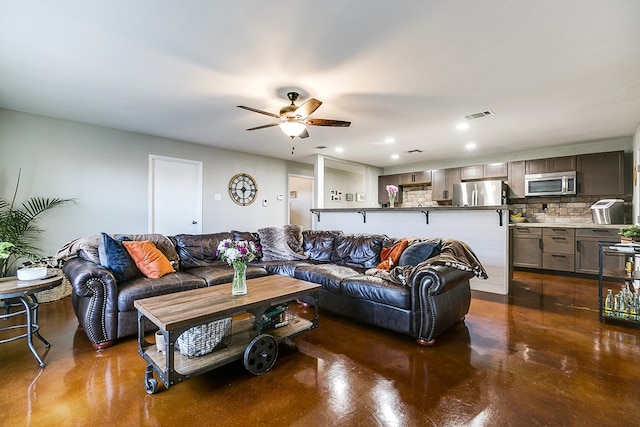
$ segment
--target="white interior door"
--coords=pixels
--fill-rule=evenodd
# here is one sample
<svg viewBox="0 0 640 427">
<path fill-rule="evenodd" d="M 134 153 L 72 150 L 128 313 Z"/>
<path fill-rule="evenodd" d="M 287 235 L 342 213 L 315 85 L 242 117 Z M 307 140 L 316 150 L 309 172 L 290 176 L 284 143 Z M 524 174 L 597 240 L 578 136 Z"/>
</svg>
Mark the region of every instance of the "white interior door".
<svg viewBox="0 0 640 427">
<path fill-rule="evenodd" d="M 310 210 L 313 206 L 313 197 L 314 181 L 313 177 L 294 175 L 289 175 L 289 224 L 302 225 L 303 229 L 312 229 L 312 215 Z"/>
<path fill-rule="evenodd" d="M 202 162 L 154 155 L 149 155 L 149 232 L 167 235 L 186 234 L 202 234 Z"/>
</svg>

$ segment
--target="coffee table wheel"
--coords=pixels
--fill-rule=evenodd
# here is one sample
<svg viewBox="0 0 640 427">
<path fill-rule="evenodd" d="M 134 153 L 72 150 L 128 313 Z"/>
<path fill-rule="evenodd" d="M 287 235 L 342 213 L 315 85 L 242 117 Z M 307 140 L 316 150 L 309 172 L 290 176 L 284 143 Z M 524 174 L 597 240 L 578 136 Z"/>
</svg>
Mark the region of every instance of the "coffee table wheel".
<svg viewBox="0 0 640 427">
<path fill-rule="evenodd" d="M 145 376 L 144 380 L 145 386 L 145 390 L 147 394 L 154 394 L 158 389 L 158 381 L 154 378 L 153 373 L 153 367 L 150 365 L 148 365 L 145 371 Z"/>
<path fill-rule="evenodd" d="M 262 334 L 255 337 L 247 346 L 244 353 L 244 367 L 250 372 L 255 375 L 260 375 L 266 372 L 272 367 L 276 360 L 278 353 L 278 345 L 276 340 L 271 336 L 266 334 Z"/>
</svg>

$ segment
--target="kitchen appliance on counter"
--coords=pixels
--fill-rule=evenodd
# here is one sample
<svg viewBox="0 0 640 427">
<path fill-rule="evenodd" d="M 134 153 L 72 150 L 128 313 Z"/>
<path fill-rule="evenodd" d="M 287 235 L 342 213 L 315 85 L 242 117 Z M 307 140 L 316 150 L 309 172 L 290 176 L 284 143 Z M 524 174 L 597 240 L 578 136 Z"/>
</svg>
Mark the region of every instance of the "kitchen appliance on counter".
<svg viewBox="0 0 640 427">
<path fill-rule="evenodd" d="M 525 174 L 525 197 L 536 196 L 554 196 L 575 195 L 577 190 L 576 179 L 576 171 L 570 171 L 566 172 L 558 172 L 534 174 Z"/>
<path fill-rule="evenodd" d="M 457 206 L 498 206 L 506 204 L 507 186 L 502 180 L 489 180 L 487 181 L 477 181 L 458 183 L 453 184 L 453 192 L 452 205 Z"/>
<path fill-rule="evenodd" d="M 624 200 L 620 199 L 604 199 L 598 201 L 591 206 L 592 217 L 595 224 L 624 224 Z"/>
</svg>

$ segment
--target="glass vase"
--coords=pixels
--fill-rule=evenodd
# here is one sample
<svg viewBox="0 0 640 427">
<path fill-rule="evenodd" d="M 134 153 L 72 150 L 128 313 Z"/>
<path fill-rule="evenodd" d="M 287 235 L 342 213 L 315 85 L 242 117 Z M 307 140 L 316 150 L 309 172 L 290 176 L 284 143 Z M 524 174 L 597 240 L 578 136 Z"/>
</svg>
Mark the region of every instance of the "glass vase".
<svg viewBox="0 0 640 427">
<path fill-rule="evenodd" d="M 395 197 L 391 196 L 389 196 L 389 206 L 390 208 L 394 208 L 395 202 Z"/>
<path fill-rule="evenodd" d="M 232 284 L 232 295 L 243 295 L 247 294 L 246 274 L 246 270 L 247 264 L 238 264 L 234 266 L 234 274 Z"/>
</svg>

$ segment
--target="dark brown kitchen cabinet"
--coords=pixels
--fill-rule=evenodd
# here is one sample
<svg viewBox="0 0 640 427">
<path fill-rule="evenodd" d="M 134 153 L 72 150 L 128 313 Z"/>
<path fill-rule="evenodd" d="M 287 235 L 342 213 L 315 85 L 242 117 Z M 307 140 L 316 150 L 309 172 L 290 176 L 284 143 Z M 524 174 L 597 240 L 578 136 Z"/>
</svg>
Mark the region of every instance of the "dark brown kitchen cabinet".
<svg viewBox="0 0 640 427">
<path fill-rule="evenodd" d="M 508 178 L 507 182 L 509 189 L 509 198 L 525 198 L 525 161 L 515 161 L 513 162 L 509 162 L 508 167 Z"/>
<path fill-rule="evenodd" d="M 526 174 L 532 174 L 554 172 L 559 172 L 576 171 L 576 156 L 564 156 L 562 157 L 545 158 L 543 159 L 527 160 L 525 163 Z"/>
<path fill-rule="evenodd" d="M 484 178 L 483 165 L 477 165 L 473 166 L 466 166 L 460 168 L 461 174 L 461 180 L 464 181 L 469 180 L 480 179 Z"/>
<path fill-rule="evenodd" d="M 398 185 L 413 185 L 426 184 L 431 183 L 431 173 L 430 169 L 425 171 L 421 171 L 409 173 L 403 173 L 398 175 Z"/>
<path fill-rule="evenodd" d="M 389 205 L 389 197 L 386 188 L 387 185 L 394 185 L 399 187 L 398 180 L 400 174 L 396 174 L 392 175 L 382 175 L 378 177 L 378 203 Z M 399 190 L 395 200 L 395 204 L 402 204 L 402 192 L 403 191 Z"/>
<path fill-rule="evenodd" d="M 595 228 L 591 229 L 577 229 L 575 232 L 576 249 L 575 254 L 575 273 L 598 274 L 599 262 L 599 242 L 618 242 L 620 239 L 617 229 L 610 229 Z M 619 269 L 623 269 L 624 257 L 604 257 L 604 269 L 608 270 Z"/>
<path fill-rule="evenodd" d="M 543 248 L 542 255 L 542 268 L 552 270 L 573 272 L 575 265 L 575 252 L 574 248 L 575 236 L 575 230 L 567 228 L 544 228 L 542 235 Z"/>
<path fill-rule="evenodd" d="M 448 169 L 432 170 L 432 189 L 433 199 L 441 201 L 448 200 L 452 200 L 453 184 L 461 182 L 461 173 L 460 168 L 450 168 Z"/>
<path fill-rule="evenodd" d="M 512 229 L 512 262 L 513 266 L 531 268 L 542 268 L 542 229 L 534 227 L 516 227 Z"/>
<path fill-rule="evenodd" d="M 504 178 L 508 176 L 507 163 L 492 163 L 490 164 L 478 165 L 461 167 L 460 169 L 462 181 L 482 179 Z"/>
<path fill-rule="evenodd" d="M 496 178 L 503 178 L 508 176 L 508 164 L 505 162 L 498 163 L 492 163 L 483 165 L 483 178 L 487 179 Z"/>
<path fill-rule="evenodd" d="M 625 156 L 623 151 L 579 155 L 577 161 L 577 171 L 578 195 L 595 196 L 601 196 L 622 195 L 626 194 L 625 175 Z"/>
</svg>

